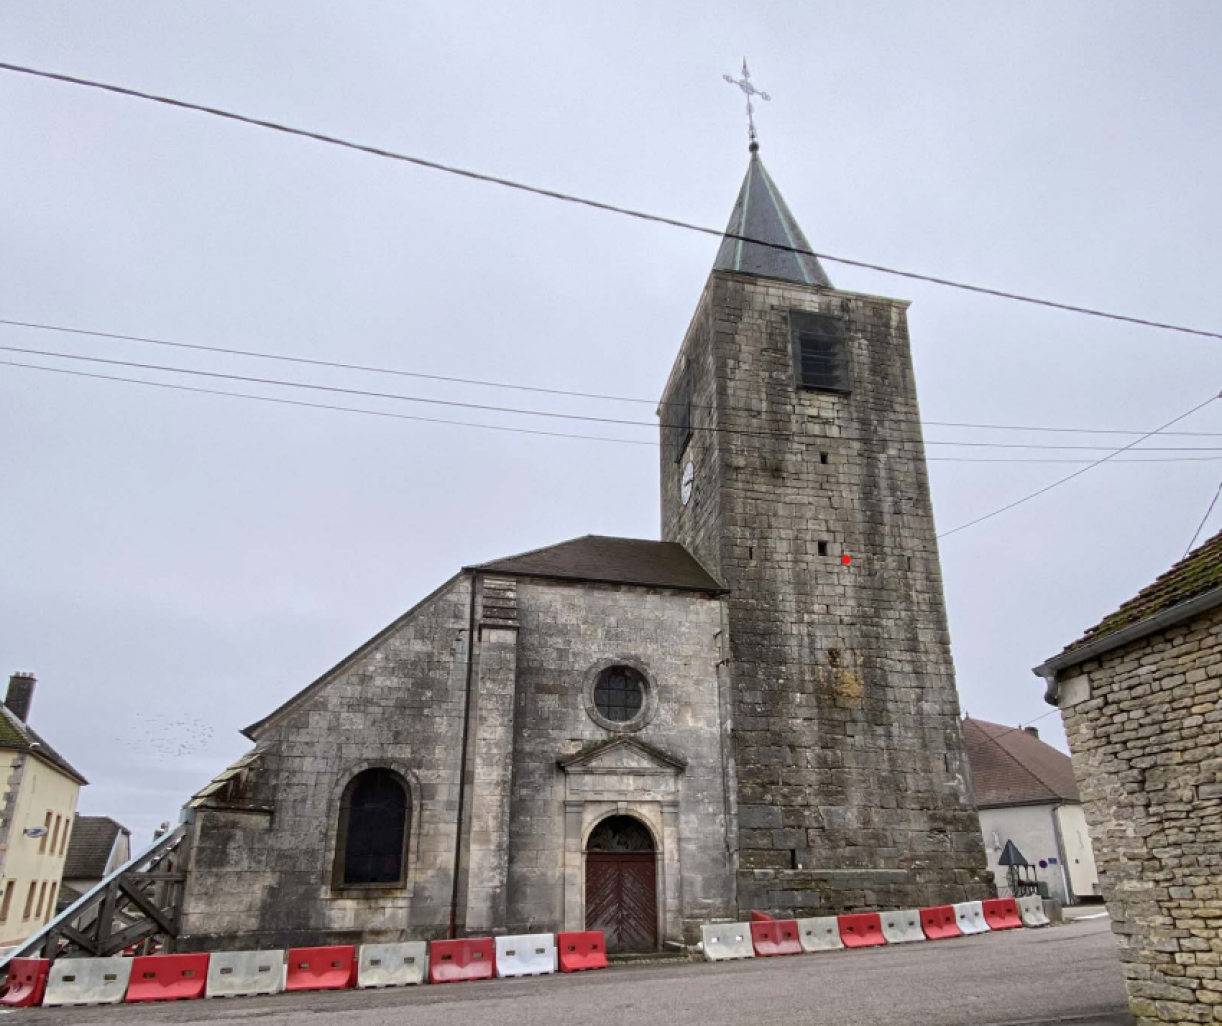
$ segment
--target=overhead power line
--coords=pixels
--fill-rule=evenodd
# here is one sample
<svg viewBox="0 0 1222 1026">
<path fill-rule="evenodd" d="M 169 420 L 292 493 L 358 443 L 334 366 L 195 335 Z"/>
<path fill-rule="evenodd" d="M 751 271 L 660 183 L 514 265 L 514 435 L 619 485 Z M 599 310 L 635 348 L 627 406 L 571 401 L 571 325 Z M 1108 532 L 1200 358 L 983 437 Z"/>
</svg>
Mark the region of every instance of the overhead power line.
<svg viewBox="0 0 1222 1026">
<path fill-rule="evenodd" d="M 204 388 L 61 368 L 50 367 L 0 359 L 0 365 L 84 378 L 162 388 L 177 391 L 271 403 L 288 406 L 350 413 L 392 419 L 499 431 L 512 433 L 656 447 L 656 441 L 575 434 L 570 433 L 424 417 L 385 411 L 310 402 L 306 401 Z"/>
<path fill-rule="evenodd" d="M 965 749 L 969 752 L 984 748 L 989 743 L 999 743 L 1000 738 L 1007 736 L 1012 733 L 1022 730 L 1056 713 L 1060 712 L 1060 708 L 1052 708 L 1024 724 L 1010 728 L 996 735 L 986 735 L 986 741 L 965 745 Z"/>
<path fill-rule="evenodd" d="M 982 516 L 976 518 L 938 535 L 939 539 L 952 535 L 988 520 L 1036 498 L 1084 474 L 1136 446 L 1141 442 L 1185 419 L 1216 400 L 1220 396 L 1214 395 L 1152 431 L 1082 468 L 1054 482 Z"/>
<path fill-rule="evenodd" d="M 657 448 L 657 440 L 632 439 L 523 428 L 513 426 L 424 417 L 334 404 L 325 404 L 246 393 L 196 387 L 166 382 L 74 370 L 0 359 L 0 365 L 87 379 L 137 385 L 197 394 L 271 403 L 286 406 L 356 414 L 383 418 L 557 438 L 652 447 Z M 966 463 L 1080 463 L 1089 461 L 1058 459 L 943 457 L 927 457 L 927 461 Z M 1138 457 L 1115 461 L 1116 465 L 1139 463 L 1221 462 L 1222 456 L 1190 457 L 1169 456 L 1144 458 Z"/>
<path fill-rule="evenodd" d="M 0 351 L 29 355 L 254 384 L 325 392 L 360 397 L 563 420 L 657 429 L 659 425 L 653 422 L 501 406 L 303 382 L 124 360 L 21 347 L 0 345 Z M 954 447 L 1091 451 L 1114 451 L 1107 447 L 1084 445 L 1048 445 L 1033 443 L 980 442 L 953 440 L 926 440 L 925 445 Z M 743 429 L 729 427 L 692 425 L 689 430 L 752 437 L 793 438 L 793 432 Z M 1143 452 L 1222 452 L 1222 446 L 1167 446 L 1143 448 Z M 878 439 L 903 444 L 917 444 L 916 439 Z M 804 436 L 811 440 L 823 440 L 817 436 Z"/>
<path fill-rule="evenodd" d="M 1222 339 L 1222 333 L 1126 315 L 972 284 L 772 242 L 528 184 L 326 134 L 293 127 L 282 123 L 120 86 L 30 67 L 0 62 L 0 69 L 159 103 L 345 148 L 531 194 L 720 238 L 728 238 L 875 272 L 1033 305 L 1152 328 L 1203 337 Z"/>
<path fill-rule="evenodd" d="M 589 392 L 413 371 L 406 369 L 312 358 L 255 350 L 183 342 L 154 337 L 110 332 L 0 317 L 0 325 L 114 340 L 135 342 L 179 349 L 284 362 L 302 365 L 392 375 L 418 379 L 560 396 L 661 406 L 672 405 L 685 406 L 687 403 L 671 403 L 638 397 Z M 1050 433 L 1140 435 L 1149 429 L 1102 429 L 1059 427 L 1044 425 L 1019 425 L 923 420 L 923 426 Z M 1165 436 L 1188 437 L 1222 437 L 1222 432 L 1162 432 Z M 693 409 L 714 409 L 712 404 L 691 404 Z M 738 407 L 723 407 L 731 412 L 752 412 Z"/>
<path fill-rule="evenodd" d="M 1204 515 L 1184 552 L 1184 557 L 1188 556 L 1196 542 L 1215 507 L 1222 492 L 1222 481 L 1220 481 L 1218 488 L 1208 506 Z"/>
</svg>

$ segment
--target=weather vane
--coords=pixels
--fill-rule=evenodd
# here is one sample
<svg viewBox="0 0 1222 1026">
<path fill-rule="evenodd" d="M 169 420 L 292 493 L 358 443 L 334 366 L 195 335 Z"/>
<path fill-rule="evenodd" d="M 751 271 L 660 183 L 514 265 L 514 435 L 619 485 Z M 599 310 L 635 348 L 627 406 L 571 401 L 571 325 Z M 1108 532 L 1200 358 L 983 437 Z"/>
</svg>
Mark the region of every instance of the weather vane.
<svg viewBox="0 0 1222 1026">
<path fill-rule="evenodd" d="M 757 135 L 753 117 L 754 110 L 751 97 L 757 96 L 766 102 L 770 100 L 769 94 L 756 88 L 750 79 L 750 74 L 746 59 L 744 58 L 742 69 L 742 79 L 736 79 L 730 74 L 723 75 L 724 80 L 739 87 L 746 96 L 746 105 L 749 127 L 750 151 L 755 152 L 758 148 Z"/>
</svg>

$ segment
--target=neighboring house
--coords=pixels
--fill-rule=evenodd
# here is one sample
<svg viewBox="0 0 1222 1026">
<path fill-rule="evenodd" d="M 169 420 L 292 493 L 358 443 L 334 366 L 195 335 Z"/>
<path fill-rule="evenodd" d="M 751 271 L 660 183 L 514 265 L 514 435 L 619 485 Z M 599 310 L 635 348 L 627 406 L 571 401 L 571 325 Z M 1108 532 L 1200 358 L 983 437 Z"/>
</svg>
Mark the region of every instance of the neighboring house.
<svg viewBox="0 0 1222 1026">
<path fill-rule="evenodd" d="M 989 865 L 1002 895 L 1010 895 L 1008 872 L 999 860 L 1009 840 L 1034 868 L 1036 880 L 1046 886 L 1048 896 L 1068 905 L 1100 894 L 1097 870 L 1070 757 L 1039 739 L 1036 727 L 1014 728 L 966 717 L 962 724 Z"/>
<path fill-rule="evenodd" d="M 0 708 L 0 760 L 7 768 L 0 805 L 0 946 L 13 946 L 37 931 L 54 914 L 80 788 L 88 782 L 28 725 L 36 680 L 30 673 L 12 674 L 4 703 Z"/>
<path fill-rule="evenodd" d="M 1222 1004 L 1222 730 L 1222 537 L 1220 533 L 1035 672 L 1047 680 L 1046 700 L 1061 708 L 1099 867 L 1103 891 L 1120 948 L 1131 1008 L 1141 1025 L 1167 1021 L 1219 1021 Z"/>
<path fill-rule="evenodd" d="M 77 815 L 74 823 L 64 868 L 59 905 L 62 910 L 130 860 L 130 831 L 109 817 Z"/>
</svg>

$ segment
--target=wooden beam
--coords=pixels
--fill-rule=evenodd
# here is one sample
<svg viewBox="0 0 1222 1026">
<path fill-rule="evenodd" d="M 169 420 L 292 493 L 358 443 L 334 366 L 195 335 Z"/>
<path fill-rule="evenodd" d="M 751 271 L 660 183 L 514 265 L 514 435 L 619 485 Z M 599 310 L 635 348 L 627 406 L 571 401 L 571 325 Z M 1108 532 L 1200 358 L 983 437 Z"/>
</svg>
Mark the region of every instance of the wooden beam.
<svg viewBox="0 0 1222 1026">
<path fill-rule="evenodd" d="M 140 911 L 159 928 L 159 932 L 170 934 L 175 932 L 174 924 L 164 911 L 137 887 L 128 881 L 125 877 L 121 877 L 118 882 L 118 886 L 123 892 Z"/>
<path fill-rule="evenodd" d="M 97 956 L 101 954 L 100 945 L 91 938 L 77 930 L 62 923 L 57 929 L 69 943 L 75 944 L 92 955 Z"/>
</svg>

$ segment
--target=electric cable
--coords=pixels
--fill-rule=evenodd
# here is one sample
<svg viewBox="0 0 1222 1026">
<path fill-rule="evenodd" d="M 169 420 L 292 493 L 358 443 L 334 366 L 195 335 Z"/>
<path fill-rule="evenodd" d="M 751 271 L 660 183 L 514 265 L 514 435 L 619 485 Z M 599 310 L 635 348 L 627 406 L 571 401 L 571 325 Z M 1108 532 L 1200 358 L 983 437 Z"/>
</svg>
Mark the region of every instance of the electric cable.
<svg viewBox="0 0 1222 1026">
<path fill-rule="evenodd" d="M 731 239 L 879 273 L 1042 307 L 1162 330 L 1222 340 L 1222 333 L 1126 315 L 952 280 L 768 241 L 532 185 L 322 133 L 293 127 L 282 123 L 89 79 L 8 63 L 0 62 L 0 70 L 23 74 L 167 105 L 348 149 L 522 192 L 724 239 Z"/>
<path fill-rule="evenodd" d="M 1214 395 L 1156 429 L 1094 462 L 1054 482 L 984 515 L 937 535 L 939 539 L 947 537 L 986 521 L 1048 492 L 1090 471 L 1171 426 L 1185 419 L 1216 400 L 1220 396 Z"/>
</svg>

